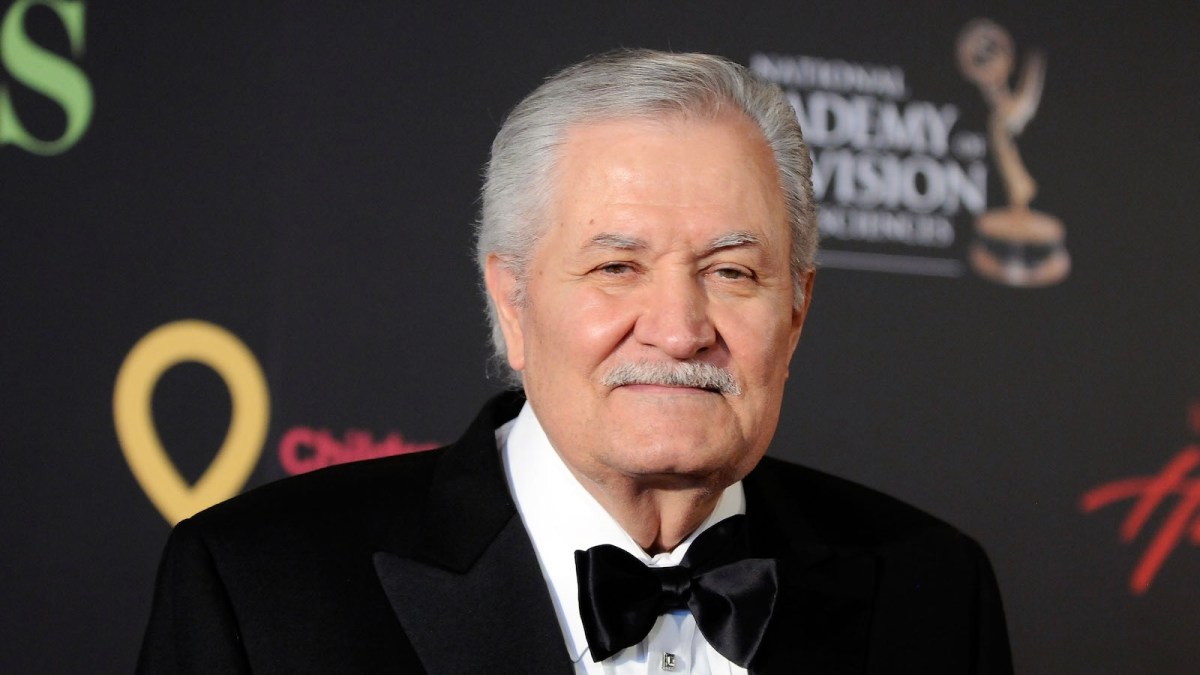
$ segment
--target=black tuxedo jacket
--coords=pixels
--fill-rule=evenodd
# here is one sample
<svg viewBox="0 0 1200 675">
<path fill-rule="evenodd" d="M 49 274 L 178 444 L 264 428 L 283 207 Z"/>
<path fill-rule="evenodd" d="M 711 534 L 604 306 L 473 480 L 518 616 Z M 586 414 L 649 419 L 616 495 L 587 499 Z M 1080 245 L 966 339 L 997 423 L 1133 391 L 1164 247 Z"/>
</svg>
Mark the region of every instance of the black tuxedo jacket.
<svg viewBox="0 0 1200 675">
<path fill-rule="evenodd" d="M 154 603 L 139 662 L 141 673 L 572 673 L 572 667 L 532 545 L 515 510 L 495 444 L 494 429 L 516 415 L 524 399 L 507 394 L 489 403 L 460 441 L 439 450 L 340 466 L 266 485 L 181 522 L 172 532 L 160 567 Z M 779 609 L 751 669 L 754 673 L 1010 673 L 1011 667 L 1005 623 L 993 574 L 980 547 L 950 526 L 879 493 L 815 471 L 767 458 L 744 481 L 752 544 L 757 555 L 781 560 L 784 583 Z"/>
</svg>

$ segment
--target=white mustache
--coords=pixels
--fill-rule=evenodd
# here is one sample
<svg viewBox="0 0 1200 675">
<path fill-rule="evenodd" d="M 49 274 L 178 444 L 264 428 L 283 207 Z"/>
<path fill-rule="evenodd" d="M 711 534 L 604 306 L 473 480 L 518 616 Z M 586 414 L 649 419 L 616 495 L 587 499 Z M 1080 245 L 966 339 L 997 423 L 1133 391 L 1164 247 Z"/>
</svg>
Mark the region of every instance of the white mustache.
<svg viewBox="0 0 1200 675">
<path fill-rule="evenodd" d="M 733 376 L 726 369 L 703 362 L 690 362 L 669 363 L 640 361 L 623 363 L 615 367 L 604 376 L 601 384 L 611 387 L 635 384 L 687 387 L 703 389 L 734 396 L 741 396 L 741 390 Z"/>
</svg>

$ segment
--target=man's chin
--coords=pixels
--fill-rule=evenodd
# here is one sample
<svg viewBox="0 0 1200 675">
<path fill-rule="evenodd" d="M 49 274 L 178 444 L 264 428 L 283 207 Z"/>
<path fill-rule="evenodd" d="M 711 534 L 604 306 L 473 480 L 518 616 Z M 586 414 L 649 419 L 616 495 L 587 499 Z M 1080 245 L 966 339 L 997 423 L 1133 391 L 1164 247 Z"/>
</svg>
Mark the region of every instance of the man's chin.
<svg viewBox="0 0 1200 675">
<path fill-rule="evenodd" d="M 681 472 L 673 469 L 667 470 L 638 472 L 625 474 L 626 478 L 643 490 L 683 492 L 700 490 L 705 493 L 710 493 L 725 488 L 734 481 L 723 479 L 727 472 L 713 471 L 697 471 Z"/>
<path fill-rule="evenodd" d="M 648 439 L 644 444 L 638 440 L 630 440 L 627 449 L 643 448 L 641 452 L 635 451 L 611 457 L 613 466 L 624 475 L 648 487 L 683 489 L 712 484 L 721 477 L 735 474 L 742 453 L 732 449 L 725 451 L 711 449 L 697 453 L 696 448 L 704 448 L 712 446 L 698 439 L 690 443 L 686 439 L 675 437 L 668 443 L 659 438 L 657 443 Z"/>
</svg>

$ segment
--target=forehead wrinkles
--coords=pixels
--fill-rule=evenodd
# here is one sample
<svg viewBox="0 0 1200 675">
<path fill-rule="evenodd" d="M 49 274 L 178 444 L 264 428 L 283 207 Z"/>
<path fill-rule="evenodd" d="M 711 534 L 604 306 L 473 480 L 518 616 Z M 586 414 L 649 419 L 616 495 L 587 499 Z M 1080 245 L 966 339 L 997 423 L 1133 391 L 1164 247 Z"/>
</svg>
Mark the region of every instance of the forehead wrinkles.
<svg viewBox="0 0 1200 675">
<path fill-rule="evenodd" d="M 674 119 L 630 119 L 580 124 L 569 130 L 560 146 L 553 176 L 553 195 L 543 223 L 542 236 L 551 228 L 562 230 L 576 247 L 591 246 L 590 238 L 600 230 L 633 238 L 653 238 L 662 225 L 684 236 L 693 224 L 697 226 L 695 246 L 707 245 L 712 234 L 722 229 L 757 232 L 763 248 L 788 247 L 790 239 L 785 198 L 778 185 L 773 153 L 751 121 L 724 115 L 719 121 Z M 627 250 L 632 245 L 609 239 L 604 245 Z"/>
<path fill-rule="evenodd" d="M 750 207 L 770 211 L 775 205 L 775 184 L 753 157 L 739 156 L 668 142 L 661 138 L 648 142 L 639 142 L 635 139 L 614 138 L 612 145 L 599 140 L 572 146 L 558 175 L 559 195 L 568 198 L 555 201 L 566 206 L 582 202 L 616 209 L 665 207 L 669 208 L 743 211 Z"/>
</svg>

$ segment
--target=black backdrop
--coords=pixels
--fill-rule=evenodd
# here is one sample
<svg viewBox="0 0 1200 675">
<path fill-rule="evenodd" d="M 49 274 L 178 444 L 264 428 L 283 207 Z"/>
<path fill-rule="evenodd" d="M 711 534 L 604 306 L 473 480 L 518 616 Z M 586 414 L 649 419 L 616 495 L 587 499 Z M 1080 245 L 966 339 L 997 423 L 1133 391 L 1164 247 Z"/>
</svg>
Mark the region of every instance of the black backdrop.
<svg viewBox="0 0 1200 675">
<path fill-rule="evenodd" d="M 784 81 L 807 115 L 830 101 L 857 101 L 874 115 L 889 107 L 919 125 L 922 110 L 954 114 L 950 151 L 918 146 L 916 131 L 881 149 L 830 140 L 814 152 L 849 153 L 850 160 L 922 169 L 909 189 L 927 195 L 950 174 L 973 177 L 987 201 L 935 208 L 876 203 L 828 174 L 825 209 L 858 223 L 849 229 L 828 220 L 824 262 L 773 452 L 899 495 L 976 535 L 997 565 L 1019 671 L 1061 673 L 1194 672 L 1200 626 L 1200 473 L 1187 463 L 1200 448 L 1200 296 L 1196 126 L 1198 115 L 1197 3 L 1067 2 L 1041 5 L 754 2 L 570 3 L 332 3 L 319 7 L 278 1 L 181 3 L 0 0 L 0 229 L 3 233 L 3 566 L 0 670 L 7 672 L 127 672 L 134 662 L 158 556 L 169 526 L 125 459 L 145 467 L 157 453 L 117 427 L 151 421 L 170 460 L 189 483 L 205 473 L 234 415 L 251 429 L 232 455 L 249 465 L 247 488 L 329 460 L 408 450 L 452 439 L 498 383 L 486 377 L 486 339 L 469 245 L 481 164 L 503 113 L 553 69 L 614 46 L 642 46 L 721 53 Z M 1006 208 L 1002 177 L 986 139 L 989 106 L 959 70 L 954 45 L 964 25 L 988 16 L 1011 33 L 1020 69 L 1034 48 L 1046 54 L 1045 91 L 1016 146 L 1040 189 L 1032 205 L 1064 222 L 1072 266 L 1066 280 L 1035 289 L 988 281 L 972 270 L 968 252 L 980 210 Z M 249 404 L 254 384 L 228 384 L 216 370 L 235 350 L 223 345 L 188 353 L 190 336 L 168 343 L 158 371 L 131 375 L 153 405 L 113 403 L 119 373 L 139 341 L 160 327 L 189 318 L 219 327 L 249 349 L 269 392 L 269 410 Z M 227 494 L 244 487 L 232 468 L 221 472 Z M 830 113 L 812 124 L 852 124 Z M 226 335 L 202 326 L 192 337 Z"/>
</svg>

